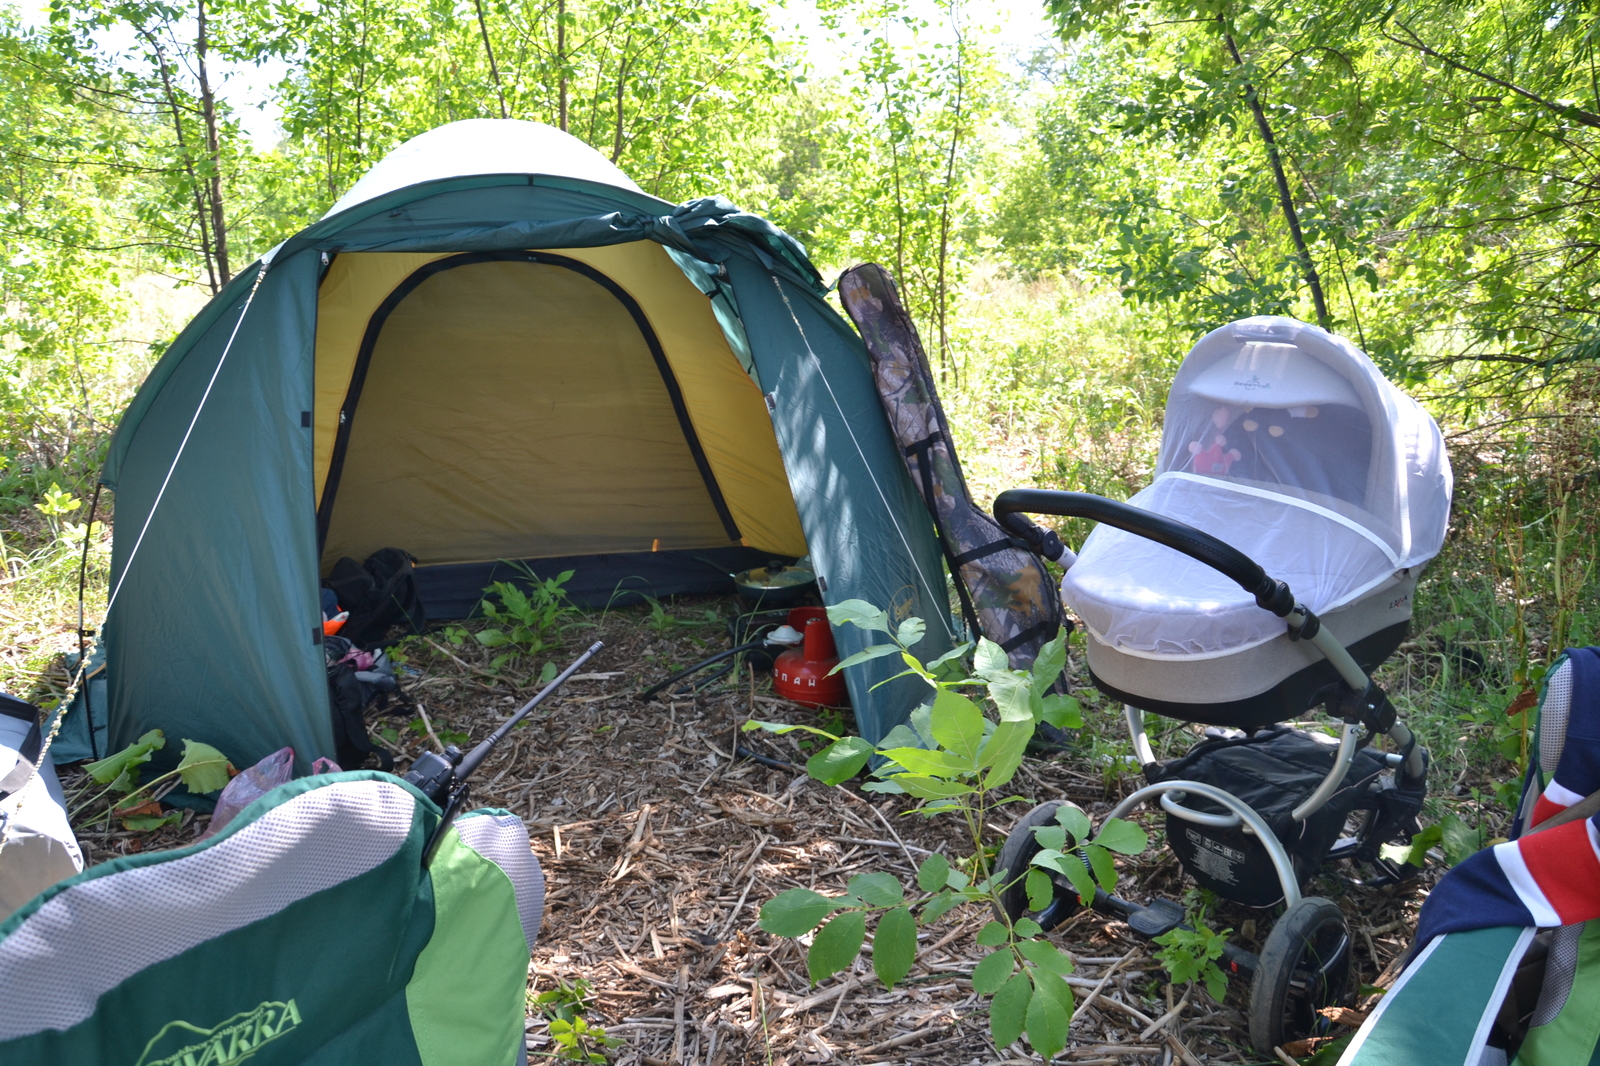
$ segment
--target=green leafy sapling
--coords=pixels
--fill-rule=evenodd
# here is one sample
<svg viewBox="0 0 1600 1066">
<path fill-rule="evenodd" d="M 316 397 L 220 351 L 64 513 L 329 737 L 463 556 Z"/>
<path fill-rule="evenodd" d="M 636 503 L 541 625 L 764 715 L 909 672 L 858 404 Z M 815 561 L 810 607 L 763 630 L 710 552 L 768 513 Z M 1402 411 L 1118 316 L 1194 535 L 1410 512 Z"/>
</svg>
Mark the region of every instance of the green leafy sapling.
<svg viewBox="0 0 1600 1066">
<path fill-rule="evenodd" d="M 875 755 L 880 760 L 864 790 L 911 796 L 922 815 L 952 814 L 964 821 L 974 852 L 956 863 L 936 853 L 920 865 L 912 894 L 895 876 L 881 872 L 856 875 L 838 897 L 798 888 L 782 893 L 761 907 L 760 924 L 767 932 L 795 939 L 815 932 L 807 956 L 808 975 L 816 983 L 851 965 L 864 947 L 869 920 L 873 921 L 873 969 L 889 988 L 907 977 L 916 959 L 917 933 L 959 907 L 977 904 L 1001 916 L 982 927 L 977 942 L 991 950 L 970 975 L 975 991 L 990 998 L 991 1034 L 1002 1049 L 1025 1035 L 1034 1050 L 1048 1058 L 1064 1049 L 1074 1003 L 1066 978 L 1074 966 L 1032 919 L 1006 920 L 999 897 L 1020 879 L 1029 878 L 1029 888 L 1051 889 L 1045 872 L 994 870 L 984 844 L 986 823 L 995 808 L 1022 798 L 1000 794 L 1017 773 L 1028 742 L 1040 721 L 1071 729 L 1083 724 L 1077 700 L 1052 690 L 1066 665 L 1064 632 L 1042 648 L 1031 670 L 1011 670 L 1005 652 L 987 639 L 957 649 L 925 664 L 910 650 L 926 633 L 922 619 L 909 618 L 892 627 L 888 613 L 855 599 L 828 609 L 833 625 L 849 624 L 887 638 L 841 661 L 838 670 L 897 654 L 906 667 L 897 677 L 917 676 L 929 686 L 932 697 L 876 745 L 858 737 L 840 737 L 817 727 L 753 721 L 743 727 L 781 733 L 803 729 L 829 742 L 806 762 L 812 778 L 838 786 L 858 774 Z M 1146 844 L 1143 831 L 1129 822 L 1113 821 L 1070 856 L 1063 827 L 1054 853 L 1115 884 L 1108 852 L 1138 853 Z M 1087 816 L 1073 834 L 1076 841 L 1089 837 Z M 970 651 L 974 660 L 970 675 L 963 660 Z M 983 706 L 960 690 L 974 690 Z"/>
<path fill-rule="evenodd" d="M 560 1060 L 600 1065 L 609 1061 L 607 1050 L 621 1045 L 623 1041 L 607 1036 L 604 1028 L 590 1025 L 585 1016 L 593 994 L 587 981 L 578 979 L 570 983 L 557 976 L 556 987 L 533 996 L 533 1004 L 545 1014 L 554 1049 L 554 1057 Z"/>
<path fill-rule="evenodd" d="M 1187 914 L 1185 924 L 1153 939 L 1162 949 L 1155 955 L 1167 970 L 1174 984 L 1185 984 L 1196 981 L 1203 982 L 1209 996 L 1217 1003 L 1222 1003 L 1226 993 L 1227 977 L 1216 961 L 1221 958 L 1231 929 L 1217 931 L 1210 928 L 1206 920 L 1211 901 L 1208 894 L 1191 888 L 1185 894 L 1184 901 Z"/>
<path fill-rule="evenodd" d="M 579 612 L 570 602 L 563 586 L 575 573 L 566 569 L 553 578 L 541 580 L 529 573 L 527 591 L 512 582 L 496 581 L 487 587 L 478 609 L 491 624 L 473 635 L 475 640 L 484 647 L 508 649 L 491 660 L 490 669 L 495 671 L 524 654 L 536 654 L 544 650 L 554 636 L 571 625 L 571 618 Z"/>
</svg>

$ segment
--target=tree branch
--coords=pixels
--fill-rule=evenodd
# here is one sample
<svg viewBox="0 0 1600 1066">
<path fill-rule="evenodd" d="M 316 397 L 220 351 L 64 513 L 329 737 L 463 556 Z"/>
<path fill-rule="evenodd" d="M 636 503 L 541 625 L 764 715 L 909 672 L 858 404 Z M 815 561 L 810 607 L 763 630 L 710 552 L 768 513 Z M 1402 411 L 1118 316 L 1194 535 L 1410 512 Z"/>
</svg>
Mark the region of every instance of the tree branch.
<svg viewBox="0 0 1600 1066">
<path fill-rule="evenodd" d="M 1564 105 L 1544 98 L 1526 89 L 1460 62 L 1427 46 L 1410 27 L 1396 19 L 1395 23 L 1403 29 L 1410 39 L 1395 36 L 1386 30 L 1380 31 L 1385 38 L 1404 47 L 1409 47 L 1441 62 L 1454 69 L 1495 85 L 1522 97 L 1552 113 L 1592 128 L 1600 129 L 1600 115 L 1572 105 Z"/>
<path fill-rule="evenodd" d="M 498 98 L 501 119 L 509 118 L 503 89 L 488 31 L 482 0 L 474 0 L 480 31 Z"/>
<path fill-rule="evenodd" d="M 1301 263 L 1304 277 L 1311 291 L 1318 324 L 1327 329 L 1331 321 L 1319 274 L 1305 241 L 1277 143 L 1254 84 L 1246 83 L 1244 92 L 1260 133 L 1276 183 L 1279 201 L 1298 257 Z M 1245 63 L 1223 16 L 1218 14 L 1217 21 L 1228 50 L 1237 68 L 1244 70 Z"/>
</svg>

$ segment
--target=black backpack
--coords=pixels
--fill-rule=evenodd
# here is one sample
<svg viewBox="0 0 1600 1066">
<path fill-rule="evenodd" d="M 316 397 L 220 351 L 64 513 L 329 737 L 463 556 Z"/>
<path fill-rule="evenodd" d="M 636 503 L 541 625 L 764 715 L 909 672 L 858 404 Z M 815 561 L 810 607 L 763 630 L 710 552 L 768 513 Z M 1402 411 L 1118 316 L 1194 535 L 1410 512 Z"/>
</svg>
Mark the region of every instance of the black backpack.
<svg viewBox="0 0 1600 1066">
<path fill-rule="evenodd" d="M 394 761 L 388 752 L 372 743 L 365 721 L 367 708 L 375 704 L 379 711 L 387 710 L 390 693 L 397 693 L 397 683 L 384 653 L 380 652 L 373 671 L 359 672 L 355 663 L 345 659 L 353 647 L 352 643 L 339 636 L 326 636 L 324 642 L 336 761 L 343 770 L 361 769 L 370 755 L 377 754 L 382 771 L 392 771 Z"/>
<path fill-rule="evenodd" d="M 348 557 L 339 559 L 324 584 L 334 592 L 340 607 L 350 615 L 338 634 L 359 647 L 367 648 L 381 641 L 393 625 L 404 624 L 414 633 L 421 633 L 426 625 L 425 607 L 418 591 L 414 567 L 415 558 L 399 548 L 384 548 L 374 552 L 362 566 Z"/>
</svg>

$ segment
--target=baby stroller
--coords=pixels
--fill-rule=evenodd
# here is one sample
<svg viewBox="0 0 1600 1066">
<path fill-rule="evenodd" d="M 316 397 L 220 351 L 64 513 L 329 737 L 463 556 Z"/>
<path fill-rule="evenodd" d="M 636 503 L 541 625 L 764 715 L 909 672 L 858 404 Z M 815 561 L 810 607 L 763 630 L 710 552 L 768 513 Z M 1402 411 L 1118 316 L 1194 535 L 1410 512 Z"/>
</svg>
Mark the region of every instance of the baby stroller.
<svg viewBox="0 0 1600 1066">
<path fill-rule="evenodd" d="M 995 517 L 1018 539 L 1066 567 L 1062 600 L 1084 622 L 1090 678 L 1102 692 L 1123 703 L 1134 749 L 1148 781 L 1108 815 L 1121 818 L 1149 800 L 1165 809 L 1167 840 L 1190 877 L 1222 898 L 1253 907 L 1285 906 L 1258 956 L 1230 946 L 1224 968 L 1251 980 L 1250 1033 L 1258 1052 L 1324 1028 L 1318 1009 L 1338 1003 L 1349 989 L 1350 936 L 1334 902 L 1301 894 L 1308 880 L 1330 862 L 1355 860 L 1363 884 L 1393 883 L 1417 872 L 1380 856 L 1381 844 L 1411 839 L 1424 794 L 1428 758 L 1370 674 L 1405 639 L 1419 570 L 1443 544 L 1452 477 L 1438 427 L 1416 403 L 1388 383 L 1366 355 L 1322 329 L 1281 317 L 1257 317 L 1224 326 L 1199 341 L 1180 366 L 1170 394 L 1155 480 L 1126 504 L 1083 493 L 1010 489 L 995 500 Z M 1059 804 L 1043 804 L 1014 828 L 997 863 L 1015 880 L 1004 901 L 1013 919 L 1031 911 L 1020 876 L 1041 849 L 1033 830 L 1053 821 Z M 1142 906 L 1101 891 L 1090 904 L 1149 937 L 1181 925 L 1184 908 L 1166 899 Z M 1206 725 L 1206 739 L 1176 761 L 1157 762 L 1145 730 L 1145 713 Z M 1075 557 L 1026 513 L 1086 518 L 1099 523 Z M 1065 877 L 1058 877 L 1054 900 L 1033 918 L 1048 929 L 1080 904 Z M 1320 704 L 1340 726 L 1338 738 L 1286 725 Z M 1385 754 L 1371 743 L 1386 734 L 1397 750 Z"/>
</svg>

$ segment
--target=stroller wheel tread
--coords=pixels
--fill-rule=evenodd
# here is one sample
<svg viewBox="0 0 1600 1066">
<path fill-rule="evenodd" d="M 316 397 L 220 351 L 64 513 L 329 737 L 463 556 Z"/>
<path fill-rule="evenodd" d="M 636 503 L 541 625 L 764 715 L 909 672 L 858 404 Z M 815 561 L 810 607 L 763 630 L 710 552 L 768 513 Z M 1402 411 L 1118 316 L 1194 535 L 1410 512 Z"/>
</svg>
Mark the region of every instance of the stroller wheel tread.
<svg viewBox="0 0 1600 1066">
<path fill-rule="evenodd" d="M 1344 998 L 1350 970 L 1350 938 L 1343 913 L 1333 901 L 1319 897 L 1305 897 L 1289 908 L 1273 927 L 1262 950 L 1252 984 L 1249 1008 L 1250 1041 L 1259 1054 L 1273 1055 L 1273 1049 L 1286 1041 L 1320 1034 L 1330 1023 L 1316 1012 L 1322 1008 L 1338 1005 Z"/>
</svg>

